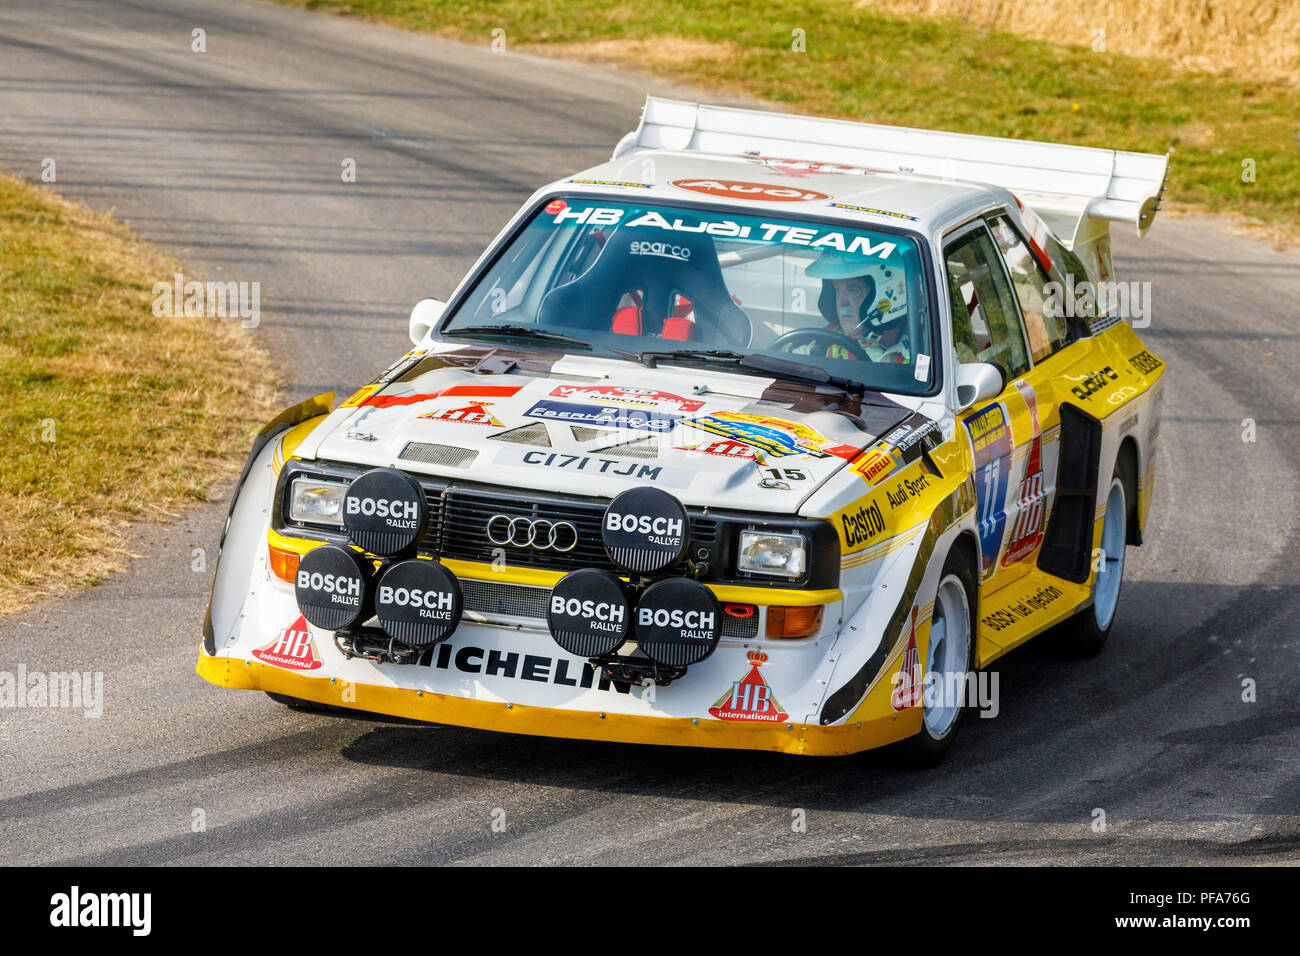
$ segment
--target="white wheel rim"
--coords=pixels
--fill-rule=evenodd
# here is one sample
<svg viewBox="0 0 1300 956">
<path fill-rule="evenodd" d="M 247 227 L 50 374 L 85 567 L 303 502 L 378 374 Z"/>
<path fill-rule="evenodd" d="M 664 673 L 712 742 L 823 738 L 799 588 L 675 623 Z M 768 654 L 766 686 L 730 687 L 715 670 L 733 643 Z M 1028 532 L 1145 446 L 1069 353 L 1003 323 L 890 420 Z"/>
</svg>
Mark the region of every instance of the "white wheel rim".
<svg viewBox="0 0 1300 956">
<path fill-rule="evenodd" d="M 936 597 L 927 653 L 924 718 L 927 731 L 934 738 L 942 738 L 952 729 L 964 703 L 965 677 L 969 669 L 970 625 L 969 603 L 964 585 L 956 575 L 948 575 L 940 583 Z"/>
<path fill-rule="evenodd" d="M 1109 628 L 1116 610 L 1123 571 L 1125 553 L 1127 510 L 1123 484 L 1117 477 L 1110 487 L 1105 511 L 1101 543 L 1101 552 L 1094 598 L 1094 612 L 1098 628 L 1103 631 Z"/>
</svg>

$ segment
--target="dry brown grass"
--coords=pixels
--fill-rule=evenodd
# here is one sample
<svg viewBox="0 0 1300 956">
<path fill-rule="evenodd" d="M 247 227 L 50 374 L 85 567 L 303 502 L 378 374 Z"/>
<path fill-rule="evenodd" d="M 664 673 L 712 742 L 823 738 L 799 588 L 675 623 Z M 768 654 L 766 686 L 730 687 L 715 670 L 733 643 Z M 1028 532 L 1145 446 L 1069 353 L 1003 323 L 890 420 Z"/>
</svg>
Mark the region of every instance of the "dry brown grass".
<svg viewBox="0 0 1300 956">
<path fill-rule="evenodd" d="M 731 59 L 739 56 L 742 51 L 740 45 L 696 37 L 672 36 L 657 36 L 649 38 L 596 39 L 566 42 L 537 44 L 519 44 L 518 49 L 577 60 L 629 67 L 658 73 L 690 67 L 703 61 Z"/>
<path fill-rule="evenodd" d="M 11 613 L 42 597 L 93 583 L 126 563 L 126 533 L 132 521 L 174 518 L 186 505 L 225 494 L 254 428 L 266 419 L 275 397 L 270 363 L 235 320 L 153 316 L 153 285 L 181 271 L 178 264 L 113 219 L 23 182 L 0 175 L 0 542 L 0 613 Z"/>
<path fill-rule="evenodd" d="M 1104 30 L 1105 51 L 1164 58 L 1192 68 L 1231 73 L 1246 78 L 1300 82 L 1300 3 L 1295 0 L 1094 0 L 1075 4 L 1059 0 L 853 0 L 853 5 L 907 14 L 951 18 L 1031 37 L 1093 48 L 1097 30 Z"/>
</svg>

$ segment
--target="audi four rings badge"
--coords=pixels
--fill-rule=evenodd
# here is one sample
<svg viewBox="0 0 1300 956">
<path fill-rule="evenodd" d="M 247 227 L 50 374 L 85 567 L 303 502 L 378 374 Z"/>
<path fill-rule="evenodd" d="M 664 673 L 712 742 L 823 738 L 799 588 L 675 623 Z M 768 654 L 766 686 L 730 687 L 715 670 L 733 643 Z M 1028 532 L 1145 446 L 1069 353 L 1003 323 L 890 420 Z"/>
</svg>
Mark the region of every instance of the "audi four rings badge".
<svg viewBox="0 0 1300 956">
<path fill-rule="evenodd" d="M 579 533 L 575 525 L 567 521 L 553 522 L 547 519 L 495 514 L 488 521 L 486 529 L 489 541 L 495 545 L 548 550 L 564 553 L 574 550 L 579 540 Z"/>
</svg>

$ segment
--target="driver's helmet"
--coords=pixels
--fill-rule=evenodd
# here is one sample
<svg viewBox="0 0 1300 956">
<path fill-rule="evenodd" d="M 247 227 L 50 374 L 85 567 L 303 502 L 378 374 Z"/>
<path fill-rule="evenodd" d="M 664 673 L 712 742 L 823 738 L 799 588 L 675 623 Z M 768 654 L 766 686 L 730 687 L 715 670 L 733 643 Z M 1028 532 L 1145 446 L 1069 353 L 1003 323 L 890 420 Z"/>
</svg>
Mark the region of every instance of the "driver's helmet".
<svg viewBox="0 0 1300 956">
<path fill-rule="evenodd" d="M 904 270 L 897 266 L 893 266 L 842 253 L 827 251 L 806 267 L 805 273 L 808 277 L 822 279 L 822 288 L 818 300 L 818 308 L 830 325 L 838 329 L 839 325 L 833 280 L 860 277 L 867 279 L 871 294 L 860 304 L 858 337 L 882 335 L 907 318 L 907 297 Z"/>
</svg>

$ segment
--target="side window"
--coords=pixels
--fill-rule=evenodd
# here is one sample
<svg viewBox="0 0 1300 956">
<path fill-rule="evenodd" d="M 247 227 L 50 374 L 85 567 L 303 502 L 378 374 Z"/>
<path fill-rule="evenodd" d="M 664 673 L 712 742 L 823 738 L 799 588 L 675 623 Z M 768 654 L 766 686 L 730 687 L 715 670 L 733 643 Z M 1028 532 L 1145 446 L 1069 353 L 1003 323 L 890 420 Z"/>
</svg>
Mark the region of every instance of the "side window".
<svg viewBox="0 0 1300 956">
<path fill-rule="evenodd" d="M 962 236 L 946 247 L 945 256 L 952 309 L 951 321 L 958 362 L 995 362 L 1003 368 L 1008 381 L 1028 371 L 1029 361 L 1012 291 L 1006 280 L 998 251 L 987 231 L 981 227 Z"/>
<path fill-rule="evenodd" d="M 1075 288 L 1073 308 L 1069 307 L 1063 300 L 1060 304 L 1067 315 L 1061 321 L 1065 322 L 1069 330 L 1066 336 L 1067 343 L 1077 338 L 1090 335 L 1088 321 L 1097 315 L 1093 294 L 1091 278 L 1079 257 L 1049 234 L 1047 238 L 1046 250 L 1053 263 L 1056 274 L 1064 280 L 1067 289 L 1071 287 Z"/>
<path fill-rule="evenodd" d="M 1046 288 L 1051 278 L 1005 214 L 990 218 L 989 225 L 1011 277 L 1020 306 L 1031 354 L 1035 362 L 1043 360 L 1063 345 L 1066 337 L 1065 318 L 1054 315 L 1064 309 L 1053 308 L 1046 302 L 1047 294 Z"/>
</svg>

